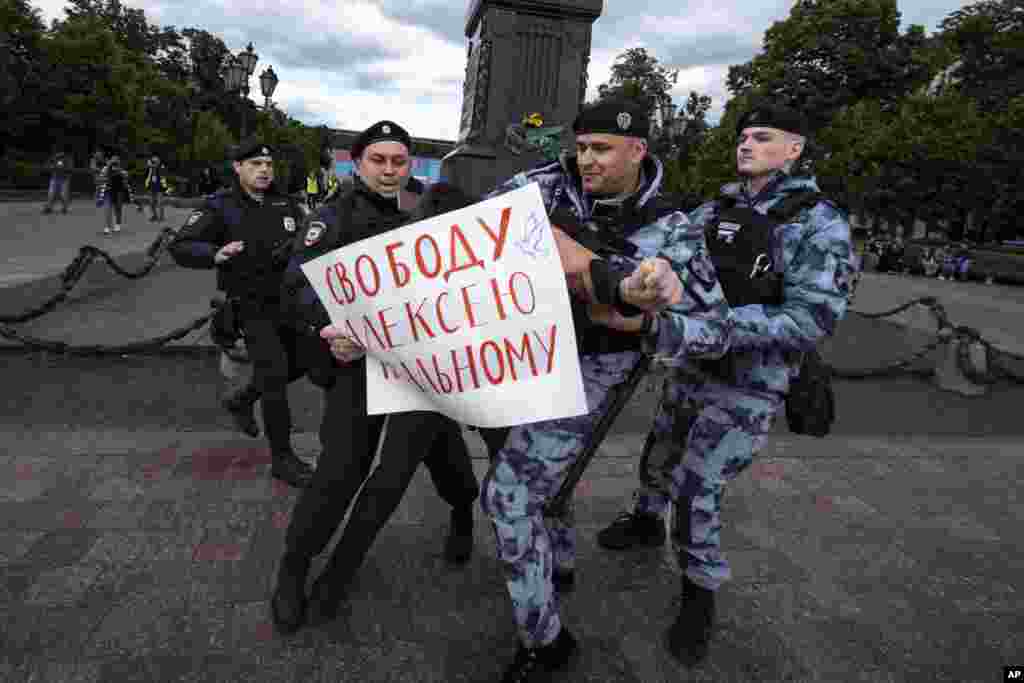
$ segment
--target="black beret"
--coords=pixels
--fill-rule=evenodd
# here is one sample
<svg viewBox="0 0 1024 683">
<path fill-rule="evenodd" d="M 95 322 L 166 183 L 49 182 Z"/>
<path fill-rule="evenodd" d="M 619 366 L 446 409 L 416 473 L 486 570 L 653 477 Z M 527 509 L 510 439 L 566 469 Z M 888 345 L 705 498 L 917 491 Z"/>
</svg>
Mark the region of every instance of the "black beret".
<svg viewBox="0 0 1024 683">
<path fill-rule="evenodd" d="M 361 133 L 352 144 L 350 151 L 352 159 L 359 159 L 366 147 L 377 142 L 386 141 L 392 141 L 404 144 L 407 148 L 411 148 L 411 137 L 405 129 L 392 121 L 384 120 L 374 124 Z"/>
<path fill-rule="evenodd" d="M 266 143 L 262 138 L 253 138 L 243 142 L 237 147 L 233 156 L 233 160 L 240 162 L 252 158 L 264 156 L 274 156 L 274 149 L 271 145 Z"/>
<path fill-rule="evenodd" d="M 650 119 L 648 113 L 642 106 L 627 100 L 610 100 L 596 103 L 585 107 L 577 116 L 573 123 L 573 132 L 578 135 L 595 133 L 637 137 L 647 139 L 650 133 Z"/>
<path fill-rule="evenodd" d="M 763 103 L 752 108 L 739 119 L 736 130 L 738 136 L 744 129 L 750 127 L 763 127 L 774 128 L 802 136 L 807 137 L 810 131 L 809 125 L 805 117 L 799 112 L 789 107 L 774 103 Z"/>
</svg>

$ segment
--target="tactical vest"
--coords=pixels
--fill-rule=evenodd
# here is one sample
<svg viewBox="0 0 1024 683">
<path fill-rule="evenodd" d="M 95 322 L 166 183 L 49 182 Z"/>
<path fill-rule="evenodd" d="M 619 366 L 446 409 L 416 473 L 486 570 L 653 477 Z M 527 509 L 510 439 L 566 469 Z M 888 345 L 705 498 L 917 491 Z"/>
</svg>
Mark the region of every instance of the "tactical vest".
<svg viewBox="0 0 1024 683">
<path fill-rule="evenodd" d="M 747 207 L 737 207 L 733 197 L 721 198 L 718 219 L 706 227 L 705 238 L 727 301 L 733 307 L 755 304 L 779 305 L 782 301 L 783 283 L 782 276 L 781 249 L 774 237 L 775 228 L 789 221 L 803 210 L 814 206 L 821 198 L 820 192 L 806 191 L 792 194 L 764 214 Z"/>
</svg>

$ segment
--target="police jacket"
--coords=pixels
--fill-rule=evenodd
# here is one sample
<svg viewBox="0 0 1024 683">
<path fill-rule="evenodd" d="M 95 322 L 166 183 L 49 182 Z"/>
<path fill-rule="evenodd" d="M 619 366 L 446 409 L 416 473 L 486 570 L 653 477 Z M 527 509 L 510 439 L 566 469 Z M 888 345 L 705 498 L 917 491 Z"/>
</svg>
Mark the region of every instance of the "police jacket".
<svg viewBox="0 0 1024 683">
<path fill-rule="evenodd" d="M 822 338 L 833 333 L 846 312 L 853 273 L 853 255 L 849 225 L 843 213 L 830 201 L 820 199 L 772 229 L 770 266 L 782 281 L 777 303 L 757 303 L 732 306 L 731 317 L 734 323 L 729 356 L 731 371 L 728 383 L 734 386 L 772 395 L 785 395 L 799 367 L 803 352 L 813 350 Z M 810 177 L 795 177 L 780 173 L 755 196 L 749 196 L 740 182 L 722 188 L 723 198 L 703 204 L 689 215 L 694 225 L 707 226 L 717 224 L 724 204 L 749 208 L 762 215 L 798 193 L 818 192 L 816 181 Z M 718 230 L 734 231 L 738 226 L 722 223 Z"/>
<path fill-rule="evenodd" d="M 319 335 L 319 330 L 330 323 L 329 317 L 301 268 L 302 264 L 336 249 L 397 228 L 408 221 L 408 214 L 399 210 L 397 200 L 386 198 L 368 188 L 359 177 L 355 176 L 352 184 L 322 205 L 310 215 L 305 229 L 296 238 L 290 261 L 283 279 L 280 310 L 284 322 L 297 331 L 307 335 Z"/>
<path fill-rule="evenodd" d="M 279 297 L 282 276 L 303 214 L 295 200 L 280 193 L 271 185 L 260 203 L 243 191 L 236 181 L 230 189 L 221 191 L 207 198 L 202 208 L 193 212 L 168 248 L 176 263 L 189 268 L 217 268 L 217 287 L 231 296 L 246 301 L 273 301 Z M 214 256 L 221 247 L 233 241 L 244 241 L 244 250 L 221 264 L 215 264 Z"/>
<path fill-rule="evenodd" d="M 658 159 L 648 156 L 643 163 L 641 187 L 623 202 L 613 215 L 608 215 L 601 203 L 584 193 L 575 157 L 563 155 L 559 160 L 548 162 L 512 177 L 488 196 L 496 196 L 534 182 L 538 185 L 549 215 L 566 211 L 591 228 L 600 226 L 599 236 L 610 246 L 597 254 L 628 274 L 645 258 L 658 256 L 667 260 L 679 276 L 687 292 L 682 303 L 668 308 L 660 316 L 656 335 L 646 338 L 597 326 L 586 331 L 583 343 L 577 343 L 583 354 L 640 350 L 655 354 L 663 362 L 674 366 L 688 358 L 717 358 L 728 350 L 731 325 L 723 292 L 715 275 L 702 229 L 691 224 L 676 202 L 662 193 L 663 167 Z"/>
</svg>

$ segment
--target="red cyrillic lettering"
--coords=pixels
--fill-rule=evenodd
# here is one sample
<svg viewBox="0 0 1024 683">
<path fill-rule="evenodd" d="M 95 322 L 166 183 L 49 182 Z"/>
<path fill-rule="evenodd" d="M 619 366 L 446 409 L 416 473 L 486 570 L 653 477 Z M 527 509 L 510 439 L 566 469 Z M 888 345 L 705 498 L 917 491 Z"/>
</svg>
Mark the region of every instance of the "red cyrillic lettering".
<svg viewBox="0 0 1024 683">
<path fill-rule="evenodd" d="M 396 287 L 400 288 L 405 286 L 410 281 L 411 275 L 411 271 L 409 267 L 403 263 L 398 262 L 393 252 L 397 248 L 404 245 L 404 242 L 399 241 L 385 246 L 389 265 Z"/>
<path fill-rule="evenodd" d="M 480 350 L 481 363 L 484 372 L 489 382 L 493 385 L 500 384 L 504 378 L 505 371 L 504 364 L 504 356 L 500 347 L 493 340 L 488 340 L 481 345 Z M 497 359 L 500 371 L 497 377 L 492 376 L 490 365 L 486 356 L 486 352 L 489 347 L 493 349 L 494 354 Z"/>
<path fill-rule="evenodd" d="M 541 346 L 548 355 L 547 370 L 547 374 L 550 374 L 553 368 L 553 361 L 555 350 L 556 324 L 552 324 L 549 335 L 549 345 L 545 346 L 543 339 L 534 330 L 533 335 Z"/>
<path fill-rule="evenodd" d="M 425 389 L 416 379 L 404 361 L 400 361 L 400 364 L 406 375 L 406 379 L 416 386 L 419 391 L 425 393 Z"/>
<path fill-rule="evenodd" d="M 442 312 L 442 307 L 441 303 L 442 299 L 448 296 L 448 292 L 442 292 L 438 297 L 436 304 L 437 319 L 440 328 L 447 334 L 451 334 L 459 330 L 461 326 L 456 326 L 453 328 L 449 328 L 446 324 Z"/>
<path fill-rule="evenodd" d="M 434 278 L 442 271 L 442 257 L 438 246 L 431 235 L 423 235 L 417 239 L 415 246 L 415 256 L 417 265 L 421 273 L 428 278 Z M 433 249 L 435 262 L 435 267 L 433 271 L 429 272 L 425 265 L 421 247 L 424 242 L 428 242 Z"/>
<path fill-rule="evenodd" d="M 417 319 L 429 338 L 432 339 L 435 337 L 427 322 L 422 316 L 421 311 L 428 301 L 425 297 L 414 313 L 410 302 L 406 302 L 405 307 L 410 327 L 412 331 L 415 342 L 420 342 L 419 333 L 417 329 Z"/>
<path fill-rule="evenodd" d="M 368 297 L 373 297 L 380 290 L 380 274 L 378 268 L 370 255 L 363 254 L 357 258 L 355 266 L 357 281 L 364 294 Z M 373 279 L 373 285 L 372 289 L 368 288 L 363 277 L 363 270 L 360 265 L 365 262 L 369 262 Z"/>
<path fill-rule="evenodd" d="M 421 373 L 434 392 L 436 394 L 440 393 L 437 386 L 435 385 L 433 380 L 430 376 L 428 371 L 421 358 L 417 358 L 416 361 L 418 367 Z"/>
<path fill-rule="evenodd" d="M 505 320 L 507 316 L 506 314 L 504 305 L 502 301 L 502 294 L 500 291 L 496 278 L 491 278 L 490 283 L 495 303 L 498 313 L 499 320 Z"/>
<path fill-rule="evenodd" d="M 472 304 L 480 303 L 476 301 L 470 301 L 467 290 L 477 285 L 473 284 L 463 287 L 461 290 L 467 318 L 471 328 L 479 327 L 476 323 L 472 307 Z"/>
<path fill-rule="evenodd" d="M 495 244 L 495 248 L 492 261 L 496 261 L 501 257 L 507 237 L 507 233 L 510 221 L 511 211 L 511 207 L 506 207 L 502 212 L 500 221 L 499 234 L 496 236 L 487 224 L 481 218 L 477 218 L 478 222 Z"/>
<path fill-rule="evenodd" d="M 364 339 L 368 344 L 369 336 L 364 332 L 368 331 L 372 333 L 378 344 L 381 350 L 387 350 L 391 347 L 389 344 L 386 348 L 384 341 L 379 334 L 369 316 L 364 314 L 363 317 Z M 367 344 L 365 342 L 363 347 L 368 348 Z"/>
<path fill-rule="evenodd" d="M 388 350 L 394 349 L 396 347 L 390 334 L 390 329 L 397 326 L 399 323 L 388 323 L 384 317 L 385 313 L 394 307 L 386 307 L 378 311 L 378 317 L 388 344 Z"/>
<path fill-rule="evenodd" d="M 447 394 L 451 392 L 454 386 L 454 384 L 450 376 L 446 373 L 441 371 L 436 354 L 432 354 L 432 360 L 438 383 L 443 393 Z"/>
<path fill-rule="evenodd" d="M 364 338 L 361 338 L 353 326 L 350 319 L 346 319 L 345 323 L 349 331 L 351 338 L 352 338 L 365 348 L 366 344 Z"/>
<path fill-rule="evenodd" d="M 457 364 L 456 350 L 451 350 L 452 365 L 455 372 L 455 376 L 458 389 L 460 393 L 464 391 L 464 386 L 462 381 L 461 370 L 466 369 L 470 370 L 473 381 L 474 388 L 480 389 L 479 380 L 476 369 L 472 346 L 466 344 L 465 348 L 466 354 L 469 360 L 469 365 L 464 367 Z"/>
<path fill-rule="evenodd" d="M 485 268 L 483 262 L 475 254 L 471 246 L 466 239 L 458 225 L 452 225 L 450 235 L 450 265 L 448 269 L 444 274 L 444 280 L 447 282 L 453 273 L 475 267 Z M 456 238 L 466 254 L 471 258 L 468 263 L 464 265 L 455 265 L 459 262 L 456 257 Z"/>
<path fill-rule="evenodd" d="M 515 272 L 510 276 L 509 283 L 509 289 L 514 305 L 520 314 L 527 315 L 532 314 L 536 307 L 536 302 L 535 291 L 533 287 L 532 282 L 528 274 L 521 272 Z M 520 304 L 515 285 L 517 276 L 522 276 L 529 288 L 530 300 L 530 306 L 529 310 L 525 310 Z"/>
<path fill-rule="evenodd" d="M 336 263 L 332 267 L 328 267 L 326 274 L 326 282 L 331 293 L 336 302 L 340 304 L 351 304 L 355 299 L 355 290 L 353 285 L 348 278 L 344 265 L 340 263 Z M 331 277 L 332 271 L 337 279 L 342 293 L 340 297 L 332 283 Z"/>
<path fill-rule="evenodd" d="M 538 373 L 528 333 L 524 333 L 522 337 L 520 348 L 520 353 L 517 353 L 512 341 L 506 338 L 504 342 L 506 354 L 508 358 L 509 370 L 513 380 L 518 380 L 515 363 L 516 360 L 521 361 L 528 357 L 530 369 L 533 376 L 537 376 Z"/>
</svg>

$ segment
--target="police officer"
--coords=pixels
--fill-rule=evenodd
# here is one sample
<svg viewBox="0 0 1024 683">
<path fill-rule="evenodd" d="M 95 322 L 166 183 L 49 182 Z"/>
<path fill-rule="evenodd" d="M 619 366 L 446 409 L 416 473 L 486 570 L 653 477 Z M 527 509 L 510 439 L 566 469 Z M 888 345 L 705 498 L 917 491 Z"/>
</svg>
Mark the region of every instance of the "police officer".
<svg viewBox="0 0 1024 683">
<path fill-rule="evenodd" d="M 609 550 L 662 545 L 666 537 L 662 515 L 670 498 L 676 500 L 672 539 L 685 572 L 682 582 L 682 608 L 665 641 L 671 653 L 689 665 L 705 658 L 715 619 L 714 594 L 730 576 L 729 565 L 719 551 L 720 505 L 724 484 L 745 469 L 765 444 L 803 355 L 834 330 L 846 312 L 852 271 L 852 251 L 849 224 L 837 207 L 820 196 L 814 177 L 798 168 L 810 133 L 803 117 L 793 109 L 768 103 L 749 110 L 737 124 L 736 162 L 740 181 L 724 186 L 720 198 L 702 205 L 689 216 L 694 224 L 707 227 L 709 245 L 736 323 L 730 351 L 720 362 L 685 365 L 666 381 L 661 402 L 641 460 L 641 487 L 636 493 L 634 509 L 597 534 L 599 544 Z"/>
<path fill-rule="evenodd" d="M 231 189 L 208 198 L 203 208 L 193 212 L 168 249 L 176 262 L 187 268 L 217 268 L 217 286 L 236 301 L 249 357 L 253 365 L 253 383 L 228 405 L 241 425 L 250 420 L 253 404 L 260 398 L 266 435 L 272 454 L 272 476 L 298 487 L 309 485 L 312 469 L 296 456 L 291 445 L 291 417 L 286 386 L 297 374 L 298 339 L 281 323 L 280 304 L 281 280 L 301 216 L 297 203 L 276 190 L 274 183 L 274 148 L 258 138 L 239 145 L 234 156 L 235 179 Z"/>
<path fill-rule="evenodd" d="M 329 368 L 317 372 L 331 375 L 320 436 L 323 450 L 312 484 L 302 493 L 292 513 L 271 606 L 274 623 L 281 633 L 292 633 L 309 620 L 317 624 L 333 618 L 365 551 L 401 496 L 403 479 L 410 474 L 396 458 L 417 462 L 422 458 L 441 497 L 452 506 L 445 556 L 453 564 L 464 564 L 472 554 L 473 504 L 480 493 L 468 451 L 457 424 L 448 420 L 430 439 L 416 438 L 413 429 L 404 443 L 389 442 L 378 469 L 366 486 L 380 494 L 380 507 L 376 495 L 364 495 L 356 505 L 344 538 L 313 585 L 308 601 L 304 589 L 312 558 L 322 552 L 343 519 L 358 489 L 368 478 L 386 416 L 367 414 L 365 360 L 336 347 L 334 361 L 330 361 L 329 344 L 318 336 L 331 320 L 301 270 L 302 263 L 338 248 L 393 229 L 411 220 L 407 212 L 419 199 L 409 191 L 411 137 L 402 127 L 391 121 L 380 121 L 361 133 L 350 148 L 357 172 L 350 185 L 313 214 L 285 277 L 286 314 L 294 326 L 320 343 L 320 353 L 328 353 Z"/>
<path fill-rule="evenodd" d="M 544 520 L 542 512 L 610 403 L 611 392 L 623 384 L 645 351 L 672 359 L 697 355 L 720 356 L 727 347 L 729 335 L 728 309 L 710 263 L 701 230 L 691 230 L 685 217 L 660 197 L 663 174 L 661 162 L 648 153 L 649 118 L 645 111 L 627 102 L 602 102 L 584 109 L 573 122 L 577 153 L 513 176 L 494 195 L 536 182 L 554 224 L 557 243 L 576 310 L 582 309 L 588 320 L 581 323 L 580 362 L 589 414 L 513 427 L 483 481 L 482 508 L 495 524 L 499 560 L 503 563 L 519 633 L 519 649 L 503 681 L 549 680 L 550 673 L 565 667 L 577 649 L 576 640 L 560 622 L 557 586 L 568 587 L 573 568 L 574 534 L 570 520 Z"/>
</svg>

